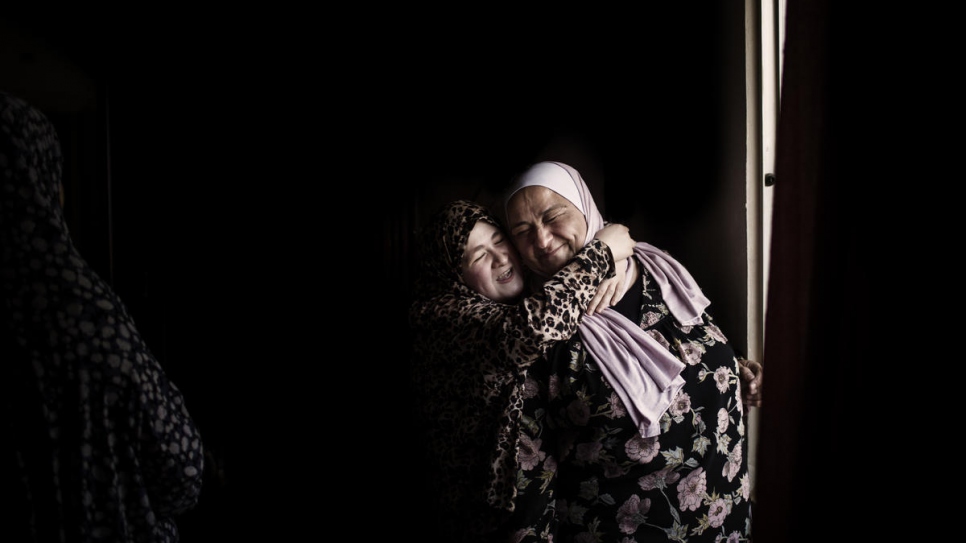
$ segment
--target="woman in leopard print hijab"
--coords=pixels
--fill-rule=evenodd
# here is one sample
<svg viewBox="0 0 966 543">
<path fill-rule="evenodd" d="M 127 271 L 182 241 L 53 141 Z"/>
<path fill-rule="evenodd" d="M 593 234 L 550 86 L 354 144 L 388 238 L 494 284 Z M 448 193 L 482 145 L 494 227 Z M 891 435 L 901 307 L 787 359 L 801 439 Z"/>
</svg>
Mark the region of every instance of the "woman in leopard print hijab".
<svg viewBox="0 0 966 543">
<path fill-rule="evenodd" d="M 525 534 L 546 541 L 555 523 L 549 476 L 555 461 L 542 450 L 540 435 L 529 435 L 522 408 L 528 392 L 524 386 L 527 368 L 557 342 L 570 337 L 597 293 L 604 278 L 615 278 L 614 259 L 629 256 L 634 244 L 625 227 L 616 224 L 582 249 L 573 260 L 539 290 L 522 300 L 524 270 L 514 249 L 487 208 L 462 199 L 445 205 L 421 232 L 419 248 L 420 268 L 409 316 L 414 344 L 413 372 L 416 414 L 436 489 L 436 517 L 428 524 L 435 525 L 440 542 L 521 541 Z M 475 289 L 473 264 L 484 258 L 484 273 L 503 286 L 518 278 L 515 294 L 492 300 Z M 475 228 L 485 228 L 486 235 L 480 237 Z"/>
</svg>

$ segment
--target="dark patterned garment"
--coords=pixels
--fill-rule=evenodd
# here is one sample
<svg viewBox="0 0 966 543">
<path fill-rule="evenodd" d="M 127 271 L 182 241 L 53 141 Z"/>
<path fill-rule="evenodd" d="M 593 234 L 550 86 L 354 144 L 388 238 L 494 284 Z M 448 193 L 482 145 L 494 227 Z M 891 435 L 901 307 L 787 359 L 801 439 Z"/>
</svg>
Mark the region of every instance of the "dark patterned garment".
<svg viewBox="0 0 966 543">
<path fill-rule="evenodd" d="M 460 265 L 468 235 L 479 219 L 498 224 L 484 208 L 470 202 L 458 201 L 445 206 L 423 230 L 420 246 L 421 268 L 410 316 L 415 356 L 413 360 L 414 400 L 420 435 L 430 468 L 437 500 L 428 508 L 436 510 L 433 517 L 421 522 L 427 532 L 419 537 L 451 543 L 477 541 L 508 542 L 503 524 L 514 509 L 522 532 L 541 533 L 552 531 L 555 520 L 551 505 L 537 495 L 533 504 L 515 495 L 519 448 L 530 449 L 530 437 L 519 430 L 527 367 L 546 353 L 555 342 L 565 340 L 576 332 L 579 316 L 588 305 L 603 278 L 614 276 L 614 265 L 610 250 L 598 239 L 590 243 L 544 287 L 516 305 L 499 304 L 475 292 L 463 282 Z"/>
<path fill-rule="evenodd" d="M 60 205 L 61 155 L 57 132 L 42 114 L 19 99 L 0 92 L 0 347 L 0 379 L 2 448 L 3 542 L 176 542 L 179 538 L 175 518 L 197 504 L 202 485 L 203 451 L 201 439 L 178 388 L 169 379 L 144 342 L 121 300 L 81 257 L 71 239 Z"/>
<path fill-rule="evenodd" d="M 554 543 L 622 543 L 647 541 L 734 542 L 749 540 L 751 527 L 750 488 L 747 458 L 748 446 L 735 351 L 707 313 L 703 314 L 704 325 L 679 326 L 664 303 L 660 291 L 646 270 L 642 270 L 641 290 L 631 289 L 614 309 L 631 318 L 687 365 L 682 374 L 687 382 L 661 420 L 661 435 L 643 439 L 626 413 L 623 403 L 602 376 L 596 362 L 584 349 L 578 336 L 557 345 L 548 357 L 531 365 L 526 378 L 524 416 L 518 491 L 531 505 L 531 510 L 518 512 L 515 522 L 526 526 L 540 499 L 557 512 L 559 523 Z M 533 536 L 521 534 L 519 541 L 541 540 Z"/>
</svg>

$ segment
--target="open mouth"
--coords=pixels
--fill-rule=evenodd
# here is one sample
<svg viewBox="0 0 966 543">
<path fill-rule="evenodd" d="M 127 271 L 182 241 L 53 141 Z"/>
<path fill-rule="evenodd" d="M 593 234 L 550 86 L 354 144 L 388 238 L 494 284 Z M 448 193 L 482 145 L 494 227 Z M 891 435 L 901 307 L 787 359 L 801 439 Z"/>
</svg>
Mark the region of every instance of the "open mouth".
<svg viewBox="0 0 966 543">
<path fill-rule="evenodd" d="M 513 273 L 513 268 L 509 267 L 506 272 L 500 275 L 496 278 L 497 281 L 502 283 L 507 281 L 512 277 Z"/>
</svg>

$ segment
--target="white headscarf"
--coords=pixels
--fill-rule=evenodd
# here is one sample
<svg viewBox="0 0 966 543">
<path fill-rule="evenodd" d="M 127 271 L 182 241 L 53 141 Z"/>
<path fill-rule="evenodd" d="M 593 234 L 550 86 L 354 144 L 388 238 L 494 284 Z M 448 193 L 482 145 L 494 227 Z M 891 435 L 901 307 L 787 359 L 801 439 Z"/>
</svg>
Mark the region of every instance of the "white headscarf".
<svg viewBox="0 0 966 543">
<path fill-rule="evenodd" d="M 685 383 L 680 374 L 685 366 L 662 345 L 634 323 L 609 306 L 603 313 L 584 316 L 578 331 L 587 349 L 599 363 L 602 373 L 624 403 L 643 437 L 651 437 L 660 434 L 660 419 Z M 687 270 L 664 252 L 644 242 L 637 242 L 634 254 L 656 281 L 673 316 L 683 325 L 701 324 L 703 311 L 710 303 Z M 531 166 L 508 191 L 503 203 L 507 204 L 515 193 L 528 186 L 543 186 L 563 196 L 583 213 L 588 225 L 585 244 L 590 242 L 605 223 L 584 180 L 573 167 L 559 162 L 546 161 Z"/>
</svg>

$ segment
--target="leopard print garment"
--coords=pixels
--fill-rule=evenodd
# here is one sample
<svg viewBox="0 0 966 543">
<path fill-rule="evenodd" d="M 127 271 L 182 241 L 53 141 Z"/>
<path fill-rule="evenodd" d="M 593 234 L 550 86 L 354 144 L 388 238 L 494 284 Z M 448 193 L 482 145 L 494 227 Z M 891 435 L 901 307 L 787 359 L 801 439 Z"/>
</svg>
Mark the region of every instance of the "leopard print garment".
<svg viewBox="0 0 966 543">
<path fill-rule="evenodd" d="M 500 304 L 481 296 L 463 282 L 460 265 L 466 240 L 478 220 L 499 224 L 485 208 L 468 201 L 455 201 L 443 207 L 422 231 L 419 244 L 421 265 L 409 318 L 414 342 L 413 377 L 416 413 L 437 484 L 439 526 L 446 541 L 491 541 L 496 528 L 515 508 L 531 506 L 516 502 L 517 452 L 520 441 L 520 423 L 527 366 L 545 354 L 553 344 L 575 334 L 581 313 L 588 305 L 602 279 L 615 274 L 611 253 L 602 242 L 595 240 L 580 251 L 574 260 L 541 289 L 517 305 Z M 553 515 L 549 510 L 542 520 L 549 523 Z M 535 501 L 533 507 L 545 508 L 545 503 Z"/>
<path fill-rule="evenodd" d="M 10 541 L 55 542 L 175 542 L 180 539 L 174 518 L 197 504 L 202 485 L 203 451 L 199 433 L 186 408 L 184 398 L 147 347 L 121 301 L 78 252 L 68 232 L 60 204 L 61 152 L 56 130 L 44 115 L 18 98 L 0 92 L 0 321 L 0 395 L 2 403 L 3 462 L 4 528 Z"/>
</svg>

